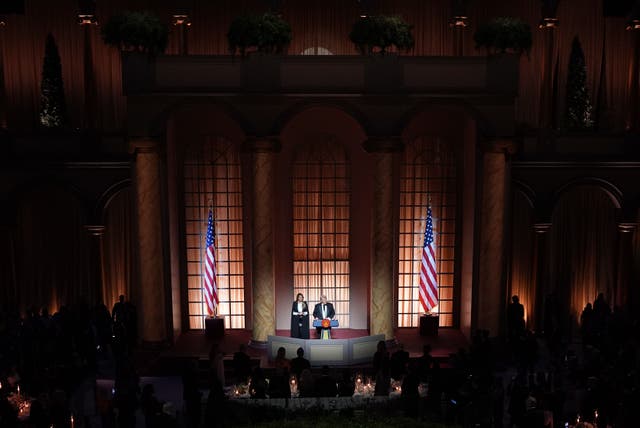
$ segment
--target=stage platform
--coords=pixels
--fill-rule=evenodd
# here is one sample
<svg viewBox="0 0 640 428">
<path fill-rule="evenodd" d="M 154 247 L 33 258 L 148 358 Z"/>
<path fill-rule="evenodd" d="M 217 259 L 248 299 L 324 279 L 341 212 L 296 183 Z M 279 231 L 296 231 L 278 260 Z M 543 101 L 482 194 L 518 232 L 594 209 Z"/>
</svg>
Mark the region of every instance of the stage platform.
<svg viewBox="0 0 640 428">
<path fill-rule="evenodd" d="M 205 331 L 191 331 L 185 332 L 179 337 L 174 346 L 161 352 L 157 357 L 155 367 L 159 369 L 173 365 L 168 362 L 186 359 L 208 360 L 209 353 L 214 343 L 218 343 L 218 349 L 225 355 L 225 359 L 230 359 L 242 344 L 246 345 L 246 351 L 252 359 L 259 360 L 261 367 L 272 367 L 266 348 L 260 349 L 249 346 L 252 334 L 251 330 L 226 330 L 223 337 L 215 339 L 206 337 Z M 401 328 L 396 330 L 395 335 L 396 343 L 402 344 L 412 359 L 422 355 L 424 345 L 429 344 L 434 357 L 443 361 L 447 360 L 450 354 L 457 352 L 461 348 L 467 348 L 469 344 L 467 340 L 459 330 L 451 329 L 440 329 L 437 337 L 420 336 L 418 328 Z M 332 329 L 332 339 L 352 339 L 369 336 L 368 330 L 346 329 Z M 277 330 L 275 336 L 290 337 L 290 330 Z M 391 353 L 397 349 L 396 345 L 388 349 Z M 292 358 L 296 355 L 287 355 L 288 358 Z M 311 337 L 316 336 L 313 331 Z"/>
</svg>

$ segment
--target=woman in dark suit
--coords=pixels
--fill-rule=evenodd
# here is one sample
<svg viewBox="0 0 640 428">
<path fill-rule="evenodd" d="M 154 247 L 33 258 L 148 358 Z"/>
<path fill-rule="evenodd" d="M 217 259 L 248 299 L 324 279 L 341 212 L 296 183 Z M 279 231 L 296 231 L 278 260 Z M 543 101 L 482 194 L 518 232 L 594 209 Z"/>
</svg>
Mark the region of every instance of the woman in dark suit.
<svg viewBox="0 0 640 428">
<path fill-rule="evenodd" d="M 309 339 L 309 309 L 307 304 L 304 300 L 304 296 L 300 293 L 298 293 L 295 300 L 292 305 L 291 316 L 291 337 L 305 339 Z"/>
</svg>

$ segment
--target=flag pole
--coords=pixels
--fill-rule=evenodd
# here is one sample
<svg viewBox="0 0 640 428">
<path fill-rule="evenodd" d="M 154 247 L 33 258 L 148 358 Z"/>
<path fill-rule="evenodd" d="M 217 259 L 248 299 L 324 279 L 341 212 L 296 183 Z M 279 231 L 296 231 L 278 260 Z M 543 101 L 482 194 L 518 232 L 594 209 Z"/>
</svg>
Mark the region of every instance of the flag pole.
<svg viewBox="0 0 640 428">
<path fill-rule="evenodd" d="M 215 214 L 213 208 L 213 197 L 210 197 L 208 203 L 209 201 L 209 209 L 212 214 L 213 220 L 214 239 L 215 241 L 215 223 L 216 219 Z M 218 306 L 214 305 L 213 318 L 217 318 L 217 314 Z M 217 282 L 217 278 L 213 278 L 215 279 L 213 280 Z M 217 256 L 214 261 L 217 262 Z M 215 273 L 218 270 L 214 270 Z M 214 250 L 215 252 L 215 248 L 214 246 Z"/>
<path fill-rule="evenodd" d="M 428 212 L 428 211 L 431 206 L 431 196 L 429 192 L 427 192 L 427 214 Z M 428 219 L 428 213 L 427 216 L 425 219 L 425 230 L 426 230 Z M 428 309 L 425 313 L 425 316 L 430 315 L 431 311 L 429 310 Z M 424 243 L 423 244 L 424 246 Z"/>
</svg>

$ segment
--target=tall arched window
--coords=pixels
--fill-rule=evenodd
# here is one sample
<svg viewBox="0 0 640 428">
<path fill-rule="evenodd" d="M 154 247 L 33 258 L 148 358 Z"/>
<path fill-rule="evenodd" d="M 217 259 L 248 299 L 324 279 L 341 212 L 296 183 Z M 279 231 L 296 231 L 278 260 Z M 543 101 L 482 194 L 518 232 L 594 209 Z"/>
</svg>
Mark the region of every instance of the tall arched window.
<svg viewBox="0 0 640 428">
<path fill-rule="evenodd" d="M 326 141 L 319 143 L 300 146 L 296 151 L 293 167 L 293 259 L 294 293 L 302 292 L 309 303 L 318 302 L 321 295 L 325 294 L 335 307 L 336 315 L 342 327 L 349 328 L 349 300 L 350 296 L 349 283 L 349 221 L 350 183 L 345 152 L 343 147 L 332 141 Z"/>
<path fill-rule="evenodd" d="M 208 211 L 212 208 L 215 221 L 215 232 L 217 279 L 219 301 L 218 314 L 225 315 L 225 328 L 244 328 L 245 322 L 243 251 L 243 217 L 241 172 L 239 155 L 235 146 L 228 140 L 216 137 L 209 137 L 201 144 L 196 144 L 187 150 L 184 163 L 186 242 L 187 262 L 189 327 L 195 329 L 203 328 L 207 311 L 203 293 L 203 273 L 207 227 Z"/>
<path fill-rule="evenodd" d="M 406 146 L 401 169 L 400 194 L 400 211 L 398 301 L 398 327 L 416 327 L 419 322 L 419 315 L 423 312 L 419 300 L 419 276 L 428 202 L 432 208 L 434 238 L 435 236 L 439 304 L 434 310 L 440 314 L 439 322 L 441 327 L 449 327 L 454 325 L 453 308 L 455 264 L 456 220 L 457 200 L 456 167 L 453 150 L 440 138 L 421 137 Z"/>
</svg>

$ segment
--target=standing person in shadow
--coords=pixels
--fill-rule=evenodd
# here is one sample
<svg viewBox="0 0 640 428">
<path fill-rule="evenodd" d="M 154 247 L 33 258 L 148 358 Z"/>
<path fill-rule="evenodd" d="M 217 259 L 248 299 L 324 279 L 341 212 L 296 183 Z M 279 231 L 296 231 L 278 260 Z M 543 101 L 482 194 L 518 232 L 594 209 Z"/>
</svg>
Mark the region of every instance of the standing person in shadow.
<svg viewBox="0 0 640 428">
<path fill-rule="evenodd" d="M 520 339 L 524 334 L 525 328 L 524 311 L 524 307 L 519 301 L 519 297 L 515 294 L 512 298 L 512 303 L 509 304 L 508 309 L 507 317 L 508 325 L 508 333 L 510 341 L 513 343 Z"/>
<path fill-rule="evenodd" d="M 291 337 L 303 339 L 309 339 L 310 335 L 309 330 L 309 310 L 308 305 L 304 300 L 304 294 L 298 293 L 295 300 L 292 305 L 291 318 Z"/>
<path fill-rule="evenodd" d="M 327 319 L 333 319 L 335 316 L 335 310 L 333 304 L 327 301 L 327 296 L 323 294 L 321 297 L 321 302 L 315 305 L 313 313 L 313 317 L 320 320 Z M 322 329 L 321 327 L 316 327 L 317 337 L 320 338 Z"/>
</svg>

